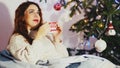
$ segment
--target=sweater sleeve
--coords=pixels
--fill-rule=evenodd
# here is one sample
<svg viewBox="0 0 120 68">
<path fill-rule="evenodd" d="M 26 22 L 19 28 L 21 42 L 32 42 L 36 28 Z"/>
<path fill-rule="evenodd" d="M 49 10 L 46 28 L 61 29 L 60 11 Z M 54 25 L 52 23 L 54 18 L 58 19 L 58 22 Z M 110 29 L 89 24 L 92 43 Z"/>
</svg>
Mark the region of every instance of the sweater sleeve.
<svg viewBox="0 0 120 68">
<path fill-rule="evenodd" d="M 69 55 L 66 47 L 61 43 L 54 46 L 56 47 L 56 48 L 59 53 L 64 57 L 68 57 Z"/>
<path fill-rule="evenodd" d="M 38 45 L 36 45 L 38 41 L 37 40 L 33 40 L 33 43 L 30 45 L 22 35 L 16 35 L 16 34 L 12 36 L 10 40 L 9 44 L 7 48 L 14 57 L 18 60 L 30 63 L 35 64 L 38 59 L 37 57 L 37 53 L 36 55 L 35 52 L 36 54 L 35 49 L 38 48 Z"/>
</svg>

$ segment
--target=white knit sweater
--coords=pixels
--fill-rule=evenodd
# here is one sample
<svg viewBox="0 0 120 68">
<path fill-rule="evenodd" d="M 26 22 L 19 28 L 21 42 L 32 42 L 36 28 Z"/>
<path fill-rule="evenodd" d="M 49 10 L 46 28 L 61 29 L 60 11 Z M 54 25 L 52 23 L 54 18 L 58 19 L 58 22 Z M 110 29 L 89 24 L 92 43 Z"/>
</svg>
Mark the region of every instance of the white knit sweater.
<svg viewBox="0 0 120 68">
<path fill-rule="evenodd" d="M 63 57 L 67 57 L 68 55 L 68 53 L 65 47 L 66 46 L 60 45 L 62 44 L 56 45 L 54 45 L 47 37 L 43 37 L 43 39 L 39 40 L 33 40 L 33 43 L 30 45 L 23 36 L 18 34 L 15 34 L 11 37 L 10 42 L 7 48 L 14 57 L 19 60 L 22 61 L 34 64 L 39 60 L 47 60 L 58 59 Z"/>
</svg>

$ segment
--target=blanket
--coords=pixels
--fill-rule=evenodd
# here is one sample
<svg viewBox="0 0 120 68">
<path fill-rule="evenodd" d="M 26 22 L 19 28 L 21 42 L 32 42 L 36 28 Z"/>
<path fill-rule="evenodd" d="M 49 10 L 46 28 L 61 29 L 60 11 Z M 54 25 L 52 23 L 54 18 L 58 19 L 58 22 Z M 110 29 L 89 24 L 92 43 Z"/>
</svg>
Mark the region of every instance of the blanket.
<svg viewBox="0 0 120 68">
<path fill-rule="evenodd" d="M 4 50 L 0 52 L 0 68 L 48 68 L 48 66 L 36 65 L 31 64 L 19 61 L 15 59 L 14 58 L 7 50 Z"/>
<path fill-rule="evenodd" d="M 119 66 L 117 66 L 108 60 L 104 58 L 91 55 L 87 55 L 75 56 L 68 57 L 55 60 L 50 60 L 46 62 L 44 62 L 40 60 L 37 64 L 38 65 L 35 65 L 19 61 L 15 59 L 14 58 L 7 50 L 4 50 L 0 52 L 0 68 L 120 68 Z"/>
<path fill-rule="evenodd" d="M 79 56 L 74 56 L 61 59 L 55 61 L 55 60 L 50 62 L 52 63 L 53 65 L 49 68 L 120 68 L 120 67 L 117 66 L 108 60 L 104 58 L 92 55 L 83 55 Z"/>
</svg>

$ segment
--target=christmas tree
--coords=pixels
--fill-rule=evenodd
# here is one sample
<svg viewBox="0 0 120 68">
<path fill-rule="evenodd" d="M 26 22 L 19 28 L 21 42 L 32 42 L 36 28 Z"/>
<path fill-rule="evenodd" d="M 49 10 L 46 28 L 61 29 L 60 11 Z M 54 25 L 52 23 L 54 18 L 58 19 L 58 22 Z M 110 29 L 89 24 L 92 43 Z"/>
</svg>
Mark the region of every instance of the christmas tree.
<svg viewBox="0 0 120 68">
<path fill-rule="evenodd" d="M 89 37 L 94 35 L 97 39 L 102 39 L 107 43 L 107 47 L 104 51 L 100 53 L 100 56 L 105 58 L 111 61 L 116 64 L 120 65 L 120 41 L 119 43 L 120 39 L 120 0 L 86 0 L 82 1 L 78 0 L 71 0 L 69 1 L 68 1 L 64 7 L 68 7 L 68 5 L 74 2 L 75 3 L 71 8 L 71 10 L 70 17 L 74 16 L 76 13 L 77 12 L 81 13 L 81 9 L 85 11 L 84 19 L 82 19 L 77 22 L 71 26 L 70 31 L 77 32 L 84 31 L 85 35 L 86 33 L 85 37 L 89 39 Z M 94 1 L 94 5 L 93 3 Z"/>
<path fill-rule="evenodd" d="M 104 47 L 103 45 L 105 45 L 104 43 L 108 44 L 107 45 L 106 49 L 103 51 L 98 53 L 100 54 L 99 56 L 103 57 L 109 60 L 115 64 L 120 65 L 120 0 L 82 0 L 84 1 L 78 0 L 59 0 L 60 2 L 54 5 L 57 7 L 53 7 L 58 11 L 58 9 L 59 11 L 62 6 L 65 8 L 69 7 L 70 4 L 73 4 L 70 9 L 70 11 L 71 11 L 69 16 L 72 17 L 77 13 L 81 14 L 81 10 L 83 10 L 85 14 L 83 19 L 81 19 L 71 26 L 70 31 L 77 32 L 84 31 L 85 35 L 85 38 L 89 39 L 90 36 L 94 36 L 95 37 L 99 40 L 100 39 L 102 39 L 102 42 L 104 42 L 99 44 L 102 45 Z M 40 2 L 42 1 L 44 0 L 40 0 Z M 44 1 L 47 2 L 47 0 Z"/>
</svg>

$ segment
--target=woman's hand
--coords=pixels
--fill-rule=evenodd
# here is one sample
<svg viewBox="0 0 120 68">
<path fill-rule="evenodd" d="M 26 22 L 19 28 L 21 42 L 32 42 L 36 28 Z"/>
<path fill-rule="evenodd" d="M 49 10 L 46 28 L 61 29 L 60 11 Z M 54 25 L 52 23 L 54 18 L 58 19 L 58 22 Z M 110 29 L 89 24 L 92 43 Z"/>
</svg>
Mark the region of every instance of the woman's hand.
<svg viewBox="0 0 120 68">
<path fill-rule="evenodd" d="M 41 26 L 38 31 L 36 35 L 36 38 L 39 39 L 44 36 L 46 36 L 49 31 L 50 31 L 50 27 L 49 23 L 46 22 L 46 23 Z"/>
<path fill-rule="evenodd" d="M 61 42 L 60 35 L 61 37 L 62 31 L 60 27 L 61 26 L 57 26 L 56 30 L 57 31 L 53 32 L 54 42 L 59 43 Z"/>
</svg>

